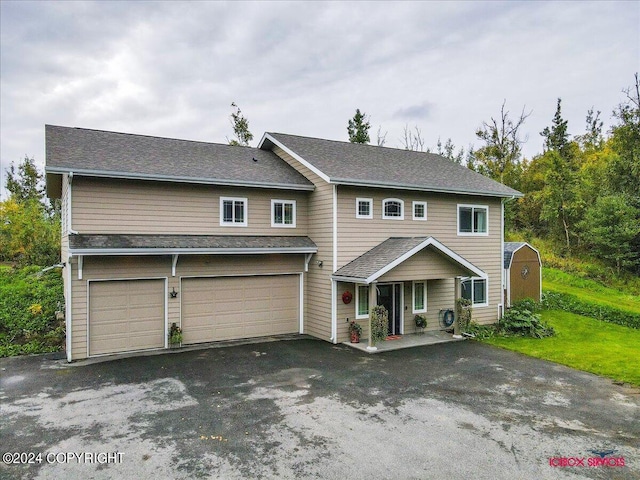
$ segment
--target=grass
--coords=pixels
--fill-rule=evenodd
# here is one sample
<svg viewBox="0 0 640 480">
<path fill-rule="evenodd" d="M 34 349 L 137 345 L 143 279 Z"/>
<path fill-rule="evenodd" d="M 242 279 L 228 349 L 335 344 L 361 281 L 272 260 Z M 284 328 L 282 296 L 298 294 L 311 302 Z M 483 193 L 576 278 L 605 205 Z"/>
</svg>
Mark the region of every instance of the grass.
<svg viewBox="0 0 640 480">
<path fill-rule="evenodd" d="M 546 290 L 574 295 L 579 299 L 591 303 L 609 306 L 617 309 L 634 313 L 640 313 L 640 296 L 627 294 L 612 288 L 606 287 L 595 281 L 583 278 L 552 268 L 543 268 L 543 290 Z"/>
<path fill-rule="evenodd" d="M 556 336 L 540 339 L 513 337 L 508 338 L 498 337 L 488 338 L 485 342 L 499 347 L 518 352 L 537 358 L 548 360 L 580 370 L 608 377 L 618 381 L 622 381 L 640 387 L 640 364 L 637 360 L 640 343 L 640 330 L 607 323 L 587 317 L 556 310 L 557 311 L 542 311 L 542 319 L 550 324 L 556 331 Z"/>
</svg>

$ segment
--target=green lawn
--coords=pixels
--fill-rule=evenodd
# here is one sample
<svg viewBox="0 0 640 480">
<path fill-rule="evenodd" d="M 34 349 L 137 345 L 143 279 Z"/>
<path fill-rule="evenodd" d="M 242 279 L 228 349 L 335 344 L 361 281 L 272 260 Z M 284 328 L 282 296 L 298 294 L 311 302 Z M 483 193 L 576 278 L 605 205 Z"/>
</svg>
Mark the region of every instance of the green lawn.
<svg viewBox="0 0 640 480">
<path fill-rule="evenodd" d="M 606 287 L 592 280 L 582 278 L 551 268 L 543 268 L 543 290 L 546 290 L 574 295 L 581 300 L 596 304 L 604 305 L 634 313 L 640 313 L 640 296 L 632 295 L 627 295 L 620 291 L 615 289 Z"/>
<path fill-rule="evenodd" d="M 542 311 L 542 319 L 554 327 L 557 336 L 540 339 L 513 337 L 509 338 L 499 337 L 483 340 L 487 343 L 534 357 L 556 362 L 576 369 L 593 373 L 640 386 L 640 330 L 625 327 L 562 311 Z"/>
</svg>

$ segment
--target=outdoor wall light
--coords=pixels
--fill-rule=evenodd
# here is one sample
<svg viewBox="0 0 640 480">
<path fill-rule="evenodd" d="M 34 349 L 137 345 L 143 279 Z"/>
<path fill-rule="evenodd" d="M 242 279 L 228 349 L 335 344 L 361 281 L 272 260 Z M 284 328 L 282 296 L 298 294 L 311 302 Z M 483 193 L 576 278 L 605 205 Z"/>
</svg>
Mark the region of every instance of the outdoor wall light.
<svg viewBox="0 0 640 480">
<path fill-rule="evenodd" d="M 323 262 L 322 260 L 318 260 L 317 263 L 318 266 L 321 267 L 323 266 Z"/>
<path fill-rule="evenodd" d="M 169 292 L 170 297 L 173 298 L 177 298 L 178 294 L 178 293 L 175 289 L 175 287 L 174 286 L 171 292 Z"/>
</svg>

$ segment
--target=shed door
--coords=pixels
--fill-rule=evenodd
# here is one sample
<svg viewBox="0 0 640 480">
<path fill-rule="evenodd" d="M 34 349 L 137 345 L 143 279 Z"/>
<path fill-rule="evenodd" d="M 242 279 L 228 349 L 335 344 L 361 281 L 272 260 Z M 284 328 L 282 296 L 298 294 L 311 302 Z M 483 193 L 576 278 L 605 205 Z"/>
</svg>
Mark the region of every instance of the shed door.
<svg viewBox="0 0 640 480">
<path fill-rule="evenodd" d="M 156 348 L 163 348 L 165 344 L 165 280 L 152 280 L 89 281 L 89 356 Z"/>
<path fill-rule="evenodd" d="M 292 333 L 299 332 L 299 275 L 271 275 L 265 276 L 200 278 L 188 278 L 182 280 L 182 319 L 183 343 L 188 344 Z"/>
</svg>

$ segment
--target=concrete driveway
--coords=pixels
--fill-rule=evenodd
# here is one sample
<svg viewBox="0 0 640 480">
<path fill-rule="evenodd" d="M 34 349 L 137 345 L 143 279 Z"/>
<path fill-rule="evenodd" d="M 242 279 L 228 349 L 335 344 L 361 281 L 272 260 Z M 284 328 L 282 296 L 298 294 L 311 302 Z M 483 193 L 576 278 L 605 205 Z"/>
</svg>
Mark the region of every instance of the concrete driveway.
<svg viewBox="0 0 640 480">
<path fill-rule="evenodd" d="M 469 341 L 416 348 L 372 355 L 308 338 L 122 359 L 77 366 L 45 356 L 1 359 L 1 443 L 5 461 L 31 464 L 0 464 L 0 478 L 96 479 L 127 478 L 218 478 L 453 479 L 640 478 L 640 396 L 638 390 L 615 385 L 609 380 Z"/>
</svg>

